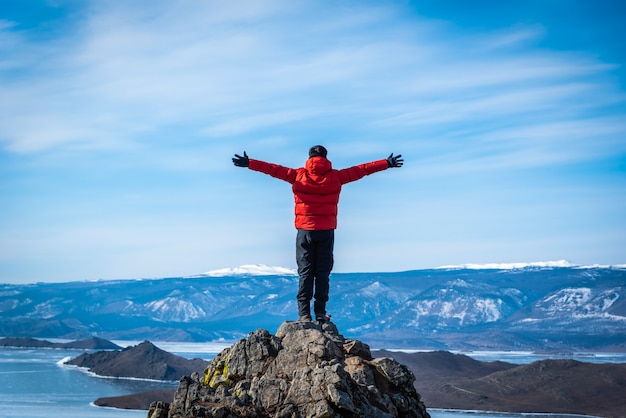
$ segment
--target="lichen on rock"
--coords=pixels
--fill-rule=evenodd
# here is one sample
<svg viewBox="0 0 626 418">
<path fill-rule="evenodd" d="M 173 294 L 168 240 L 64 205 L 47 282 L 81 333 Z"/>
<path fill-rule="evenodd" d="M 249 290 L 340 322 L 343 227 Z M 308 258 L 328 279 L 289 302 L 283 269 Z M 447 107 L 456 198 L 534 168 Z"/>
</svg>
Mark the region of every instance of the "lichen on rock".
<svg viewBox="0 0 626 418">
<path fill-rule="evenodd" d="M 147 418 L 196 418 L 200 417 L 229 418 L 310 418 L 361 417 L 384 418 L 402 417 L 411 418 L 430 418 L 413 385 L 415 378 L 410 370 L 391 358 L 373 359 L 366 343 L 344 338 L 333 323 L 301 322 L 286 321 L 273 336 L 267 330 L 259 329 L 218 354 L 204 371 L 204 379 L 196 374 L 182 377 L 170 408 L 160 405 L 152 406 Z"/>
</svg>

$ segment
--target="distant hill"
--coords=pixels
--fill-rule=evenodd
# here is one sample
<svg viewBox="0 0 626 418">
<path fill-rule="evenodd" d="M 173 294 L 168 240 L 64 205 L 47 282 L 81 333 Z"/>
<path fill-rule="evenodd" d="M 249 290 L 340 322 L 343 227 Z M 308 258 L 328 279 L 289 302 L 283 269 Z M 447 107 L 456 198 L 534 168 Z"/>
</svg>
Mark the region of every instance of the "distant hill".
<svg viewBox="0 0 626 418">
<path fill-rule="evenodd" d="M 371 352 L 374 357 L 391 357 L 406 365 L 413 370 L 419 371 L 420 380 L 429 382 L 448 379 L 469 378 L 474 379 L 483 377 L 496 372 L 507 370 L 517 367 L 517 365 L 501 361 L 489 362 L 484 362 L 476 360 L 468 356 L 460 354 L 454 354 L 447 351 L 441 351 L 410 353 L 395 351 L 393 352 L 385 350 L 376 350 Z"/>
<path fill-rule="evenodd" d="M 0 339 L 0 347 L 12 347 L 35 348 L 48 348 L 71 349 L 102 350 L 112 350 L 121 349 L 122 347 L 110 341 L 95 337 L 92 337 L 87 339 L 65 343 L 55 343 L 45 340 L 23 337 L 9 337 Z"/>
<path fill-rule="evenodd" d="M 157 347 L 149 341 L 145 341 L 137 345 L 118 351 L 102 351 L 91 354 L 85 353 L 64 363 L 87 368 L 92 372 L 102 376 L 142 378 L 160 380 L 178 380 L 184 375 L 189 375 L 195 372 L 201 373 L 209 363 L 201 359 L 187 359 L 167 352 Z"/>
<path fill-rule="evenodd" d="M 345 273 L 332 275 L 329 309 L 333 319 L 349 337 L 361 339 L 376 348 L 420 348 L 438 350 L 526 350 L 549 351 L 626 351 L 626 267 L 582 267 L 561 263 L 537 263 L 530 265 L 493 266 L 467 266 L 389 273 Z M 46 338 L 84 338 L 96 334 L 107 339 L 169 341 L 210 341 L 220 339 L 231 341 L 244 337 L 250 329 L 276 330 L 282 322 L 296 317 L 295 296 L 298 278 L 286 269 L 228 269 L 197 277 L 18 285 L 0 285 L 0 335 Z"/>
<path fill-rule="evenodd" d="M 572 360 L 543 360 L 524 365 L 518 365 L 502 362 L 481 362 L 460 354 L 445 352 L 405 353 L 384 351 L 372 351 L 373 357 L 392 357 L 412 370 L 416 377 L 414 385 L 428 408 L 443 408 L 514 412 L 581 414 L 608 417 L 623 417 L 626 410 L 626 364 L 597 364 L 580 362 Z"/>
<path fill-rule="evenodd" d="M 482 362 L 463 355 L 440 351 L 436 352 L 412 353 L 381 351 L 372 351 L 373 357 L 392 357 L 412 370 L 417 378 L 414 385 L 428 408 L 444 408 L 510 412 L 536 412 L 574 414 L 584 414 L 607 417 L 618 417 L 624 415 L 626 387 L 626 364 L 600 364 L 586 363 L 573 360 L 542 360 L 529 364 L 519 365 L 502 362 Z"/>
</svg>

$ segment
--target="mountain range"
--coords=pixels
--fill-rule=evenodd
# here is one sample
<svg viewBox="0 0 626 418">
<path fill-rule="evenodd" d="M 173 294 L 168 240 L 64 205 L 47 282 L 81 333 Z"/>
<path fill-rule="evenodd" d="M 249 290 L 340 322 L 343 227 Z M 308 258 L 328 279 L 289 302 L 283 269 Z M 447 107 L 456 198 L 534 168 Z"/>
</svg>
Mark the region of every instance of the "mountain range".
<svg viewBox="0 0 626 418">
<path fill-rule="evenodd" d="M 626 351 L 626 266 L 575 266 L 565 262 L 527 264 L 480 266 L 470 265 L 387 273 L 332 273 L 329 309 L 333 320 L 348 336 L 362 340 L 376 348 L 412 348 L 458 350 Z M 261 266 L 243 266 L 236 269 L 225 269 L 191 277 L 31 284 L 0 284 L 0 335 L 16 337 L 59 338 L 73 339 L 94 336 L 117 340 L 206 341 L 238 339 L 259 328 L 274 330 L 284 321 L 297 318 L 295 298 L 299 279 L 293 270 Z"/>
</svg>

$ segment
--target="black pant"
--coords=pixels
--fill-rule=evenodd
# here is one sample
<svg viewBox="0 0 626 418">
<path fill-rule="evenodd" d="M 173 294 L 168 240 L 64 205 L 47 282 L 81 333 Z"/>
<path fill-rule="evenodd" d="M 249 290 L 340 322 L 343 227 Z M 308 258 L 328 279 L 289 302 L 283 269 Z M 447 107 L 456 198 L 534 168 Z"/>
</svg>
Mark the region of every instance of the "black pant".
<svg viewBox="0 0 626 418">
<path fill-rule="evenodd" d="M 314 313 L 316 317 L 325 317 L 329 290 L 329 278 L 333 265 L 334 230 L 320 230 L 314 231 L 298 229 L 296 241 L 296 258 L 298 267 L 299 281 L 299 288 L 297 296 L 299 317 L 310 316 L 310 300 L 315 296 L 314 307 Z"/>
</svg>

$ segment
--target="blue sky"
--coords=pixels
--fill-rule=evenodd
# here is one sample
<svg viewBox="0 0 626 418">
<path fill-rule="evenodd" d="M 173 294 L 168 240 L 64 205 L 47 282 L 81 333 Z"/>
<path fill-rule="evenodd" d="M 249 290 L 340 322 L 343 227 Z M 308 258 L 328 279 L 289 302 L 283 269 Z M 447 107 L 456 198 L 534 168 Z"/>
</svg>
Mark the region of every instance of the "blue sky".
<svg viewBox="0 0 626 418">
<path fill-rule="evenodd" d="M 527 262 L 565 259 L 577 264 L 626 264 L 626 36 L 624 3 L 618 0 L 344 1 L 61 1 L 8 0 L 0 3 L 0 283 L 182 276 L 246 264 L 294 267 L 293 198 L 288 184 L 232 165 L 231 156 L 246 150 L 250 157 L 294 167 L 303 166 L 310 145 L 324 144 L 335 169 L 402 153 L 406 166 L 379 173 L 343 187 L 336 240 L 335 272 L 396 271 L 455 264 Z"/>
</svg>

